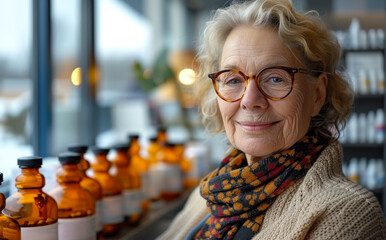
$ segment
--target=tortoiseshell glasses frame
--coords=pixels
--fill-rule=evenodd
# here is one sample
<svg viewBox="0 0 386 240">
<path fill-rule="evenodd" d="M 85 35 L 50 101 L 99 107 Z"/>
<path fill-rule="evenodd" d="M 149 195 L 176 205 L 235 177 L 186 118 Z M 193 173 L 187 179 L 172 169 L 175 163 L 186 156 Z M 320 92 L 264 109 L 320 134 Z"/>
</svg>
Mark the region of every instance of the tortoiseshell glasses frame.
<svg viewBox="0 0 386 240">
<path fill-rule="evenodd" d="M 268 99 L 276 101 L 284 99 L 292 92 L 294 85 L 294 77 L 296 73 L 312 74 L 317 76 L 323 72 L 319 71 L 311 70 L 300 68 L 295 68 L 283 66 L 271 66 L 263 69 L 256 75 L 247 75 L 239 70 L 231 69 L 224 70 L 214 73 L 209 74 L 208 76 L 212 81 L 216 94 L 222 99 L 228 102 L 234 102 L 239 100 L 243 97 L 248 85 L 248 80 L 252 79 L 256 80 L 257 86 L 261 93 Z"/>
</svg>

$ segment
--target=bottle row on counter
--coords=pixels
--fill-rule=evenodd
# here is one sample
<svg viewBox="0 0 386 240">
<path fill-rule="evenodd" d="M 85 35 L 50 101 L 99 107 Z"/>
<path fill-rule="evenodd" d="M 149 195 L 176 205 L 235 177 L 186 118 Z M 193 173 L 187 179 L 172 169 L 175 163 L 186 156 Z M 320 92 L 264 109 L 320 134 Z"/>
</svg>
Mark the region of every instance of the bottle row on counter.
<svg viewBox="0 0 386 240">
<path fill-rule="evenodd" d="M 375 111 L 370 111 L 367 113 L 352 113 L 348 121 L 346 128 L 342 132 L 339 140 L 343 143 L 383 143 L 385 136 L 385 121 L 384 110 L 380 108 Z"/>
<path fill-rule="evenodd" d="M 22 157 L 18 159 L 18 165 L 21 171 L 15 180 L 16 190 L 5 200 L 4 195 L 0 194 L 1 213 L 0 218 L 0 239 L 14 240 L 19 239 L 38 240 L 80 240 L 101 239 L 105 236 L 112 236 L 118 234 L 123 226 L 136 226 L 147 212 L 152 209 L 161 207 L 165 202 L 177 198 L 186 189 L 191 188 L 197 184 L 199 177 L 195 169 L 193 160 L 186 157 L 184 144 L 168 143 L 165 129 L 160 129 L 158 136 L 151 139 L 147 151 L 147 159 L 141 156 L 141 146 L 139 142 L 139 135 L 131 135 L 128 143 L 114 145 L 112 148 L 92 147 L 80 145 L 68 147 L 68 151 L 58 155 L 59 165 L 54 168 L 50 168 L 40 172 L 43 162 L 42 157 Z M 49 175 L 51 170 L 51 175 L 55 175 L 56 183 L 45 187 L 44 171 Z M 51 184 L 53 179 L 47 179 Z M 4 179 L 1 173 L 0 180 Z"/>
<path fill-rule="evenodd" d="M 364 157 L 360 158 L 351 158 L 350 161 L 343 163 L 343 171 L 346 177 L 355 182 L 359 183 L 363 186 L 371 190 L 377 190 L 382 189 L 385 182 L 385 172 L 383 159 L 377 159 L 373 158 L 369 159 Z"/>
</svg>

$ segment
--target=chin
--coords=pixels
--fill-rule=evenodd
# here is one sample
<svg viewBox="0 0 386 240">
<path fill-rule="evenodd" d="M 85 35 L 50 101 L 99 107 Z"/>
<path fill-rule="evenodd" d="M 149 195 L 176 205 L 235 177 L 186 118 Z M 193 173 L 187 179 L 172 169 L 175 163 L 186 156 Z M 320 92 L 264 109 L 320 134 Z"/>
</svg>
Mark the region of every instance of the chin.
<svg viewBox="0 0 386 240">
<path fill-rule="evenodd" d="M 256 141 L 249 143 L 245 140 L 244 139 L 244 143 L 239 145 L 238 146 L 237 148 L 242 151 L 246 154 L 250 155 L 253 157 L 259 158 L 263 158 L 272 154 L 278 151 L 277 145 L 272 143 L 266 142 Z"/>
</svg>

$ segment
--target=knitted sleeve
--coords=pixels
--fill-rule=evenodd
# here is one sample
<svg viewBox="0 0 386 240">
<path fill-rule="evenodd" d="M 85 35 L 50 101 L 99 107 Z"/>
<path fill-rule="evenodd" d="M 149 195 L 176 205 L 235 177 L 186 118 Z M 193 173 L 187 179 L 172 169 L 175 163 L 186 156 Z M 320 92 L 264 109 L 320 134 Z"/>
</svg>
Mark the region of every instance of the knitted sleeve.
<svg viewBox="0 0 386 240">
<path fill-rule="evenodd" d="M 372 193 L 357 185 L 356 195 L 346 194 L 344 198 L 339 198 L 327 208 L 323 214 L 312 226 L 308 234 L 307 239 L 359 239 L 386 240 L 386 223 L 379 203 Z"/>
<path fill-rule="evenodd" d="M 183 240 L 190 230 L 207 214 L 206 205 L 206 200 L 202 198 L 199 192 L 199 187 L 193 190 L 186 203 L 183 209 L 177 215 L 169 226 L 167 230 L 158 237 L 157 236 L 157 240 Z"/>
</svg>

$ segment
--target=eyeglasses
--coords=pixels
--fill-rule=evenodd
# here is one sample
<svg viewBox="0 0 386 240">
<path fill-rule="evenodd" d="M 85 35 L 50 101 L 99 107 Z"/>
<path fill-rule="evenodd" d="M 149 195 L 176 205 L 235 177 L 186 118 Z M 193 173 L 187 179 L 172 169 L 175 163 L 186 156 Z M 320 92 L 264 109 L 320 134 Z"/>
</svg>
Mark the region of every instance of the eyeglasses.
<svg viewBox="0 0 386 240">
<path fill-rule="evenodd" d="M 278 101 L 285 98 L 290 94 L 294 86 L 294 73 L 319 74 L 323 72 L 298 68 L 294 68 L 281 66 L 273 66 L 262 69 L 257 75 L 247 75 L 238 70 L 224 70 L 214 73 L 208 75 L 212 80 L 215 91 L 220 98 L 228 102 L 234 102 L 240 100 L 243 96 L 248 85 L 248 79 L 250 78 L 256 80 L 258 88 L 263 95 L 269 99 Z"/>
</svg>

